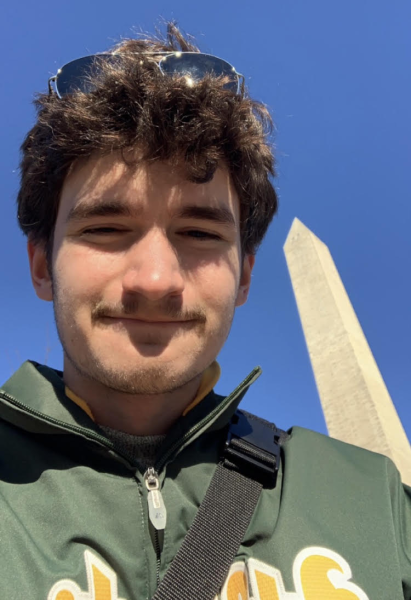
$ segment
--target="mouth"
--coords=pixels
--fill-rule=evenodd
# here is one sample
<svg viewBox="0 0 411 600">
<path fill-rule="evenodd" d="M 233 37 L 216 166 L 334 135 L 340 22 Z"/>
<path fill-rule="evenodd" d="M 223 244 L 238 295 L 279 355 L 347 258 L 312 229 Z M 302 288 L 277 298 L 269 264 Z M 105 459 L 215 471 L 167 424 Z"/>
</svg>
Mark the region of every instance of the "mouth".
<svg viewBox="0 0 411 600">
<path fill-rule="evenodd" d="M 102 323 L 111 324 L 117 323 L 130 326 L 143 327 L 154 327 L 158 328 L 171 327 L 177 327 L 190 326 L 196 321 L 190 320 L 176 321 L 168 320 L 170 321 L 162 320 L 152 320 L 138 319 L 130 317 L 116 316 L 105 316 L 101 318 Z"/>
</svg>

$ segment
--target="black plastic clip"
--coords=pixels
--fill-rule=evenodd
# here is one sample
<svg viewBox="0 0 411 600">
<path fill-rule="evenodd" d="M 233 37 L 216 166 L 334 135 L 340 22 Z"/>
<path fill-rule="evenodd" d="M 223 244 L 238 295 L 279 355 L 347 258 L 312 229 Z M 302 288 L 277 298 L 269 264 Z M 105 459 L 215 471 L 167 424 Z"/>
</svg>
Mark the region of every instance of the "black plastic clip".
<svg viewBox="0 0 411 600">
<path fill-rule="evenodd" d="M 242 411 L 237 411 L 233 417 L 229 427 L 228 437 L 225 444 L 223 464 L 229 468 L 234 468 L 246 476 L 258 481 L 263 485 L 269 487 L 275 487 L 280 461 L 280 447 L 279 440 L 282 433 L 274 425 Z"/>
</svg>

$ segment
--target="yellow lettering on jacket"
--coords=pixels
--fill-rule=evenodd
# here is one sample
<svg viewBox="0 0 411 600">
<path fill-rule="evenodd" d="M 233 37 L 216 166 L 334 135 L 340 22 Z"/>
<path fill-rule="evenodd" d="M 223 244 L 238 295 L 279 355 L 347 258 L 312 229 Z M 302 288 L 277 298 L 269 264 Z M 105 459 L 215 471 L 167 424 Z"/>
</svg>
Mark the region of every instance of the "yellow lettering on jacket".
<svg viewBox="0 0 411 600">
<path fill-rule="evenodd" d="M 349 565 L 338 553 L 322 547 L 310 547 L 301 551 L 296 558 L 293 565 L 293 573 L 294 591 L 286 591 L 280 571 L 260 561 L 253 559 L 247 560 L 247 571 L 250 583 L 250 589 L 248 600 L 369 600 L 368 596 L 361 588 L 351 581 L 352 573 Z M 229 580 L 226 586 L 229 590 Z"/>
<path fill-rule="evenodd" d="M 360 596 L 355 590 L 353 585 L 350 591 L 348 582 L 343 570 L 338 562 L 328 557 L 327 556 L 308 556 L 302 564 L 300 574 L 302 588 L 305 600 L 358 600 Z M 339 583 L 343 584 L 341 589 Z"/>
<path fill-rule="evenodd" d="M 248 600 L 249 597 L 248 592 L 248 583 L 247 572 L 245 563 L 238 563 L 233 564 L 230 569 L 229 574 L 221 591 L 221 600 Z"/>
<path fill-rule="evenodd" d="M 252 558 L 244 562 L 236 562 L 231 567 L 219 597 L 223 600 L 369 600 L 368 596 L 361 588 L 351 581 L 352 577 L 351 569 L 346 560 L 334 551 L 320 547 L 308 547 L 301 551 L 294 560 L 292 572 L 294 591 L 286 591 L 280 570 Z M 126 600 L 118 597 L 118 586 L 116 573 L 98 557 L 86 549 L 84 556 L 88 588 L 85 592 L 73 581 L 69 579 L 60 580 L 51 589 L 47 600 Z"/>
<path fill-rule="evenodd" d="M 66 590 L 63 590 L 59 592 L 56 597 L 56 600 L 75 600 L 75 598 L 71 592 Z"/>
<path fill-rule="evenodd" d="M 117 584 L 117 577 L 115 572 L 89 550 L 85 550 L 84 555 L 88 586 L 88 591 L 84 592 L 80 588 L 76 583 L 68 579 L 57 582 L 50 591 L 47 600 L 125 600 L 118 597 Z"/>
<path fill-rule="evenodd" d="M 247 563 L 251 590 L 250 600 L 300 600 L 296 593 L 290 592 L 286 593 L 281 572 L 277 569 L 260 561 L 254 559 L 250 559 Z"/>
<path fill-rule="evenodd" d="M 265 573 L 261 571 L 255 571 L 256 582 L 258 590 L 260 600 L 280 600 L 279 591 L 278 591 L 276 579 Z"/>
</svg>

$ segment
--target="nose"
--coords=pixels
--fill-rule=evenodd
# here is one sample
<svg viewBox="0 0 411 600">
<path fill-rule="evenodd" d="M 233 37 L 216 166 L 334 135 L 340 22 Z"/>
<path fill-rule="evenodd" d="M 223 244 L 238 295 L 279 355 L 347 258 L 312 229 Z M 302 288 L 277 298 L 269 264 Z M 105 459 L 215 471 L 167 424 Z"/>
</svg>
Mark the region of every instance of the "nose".
<svg viewBox="0 0 411 600">
<path fill-rule="evenodd" d="M 138 293 L 153 301 L 159 300 L 168 295 L 180 295 L 184 289 L 184 280 L 178 254 L 164 231 L 157 229 L 149 232 L 131 247 L 129 249 L 127 255 L 127 266 L 123 278 L 123 289 L 125 293 Z"/>
</svg>

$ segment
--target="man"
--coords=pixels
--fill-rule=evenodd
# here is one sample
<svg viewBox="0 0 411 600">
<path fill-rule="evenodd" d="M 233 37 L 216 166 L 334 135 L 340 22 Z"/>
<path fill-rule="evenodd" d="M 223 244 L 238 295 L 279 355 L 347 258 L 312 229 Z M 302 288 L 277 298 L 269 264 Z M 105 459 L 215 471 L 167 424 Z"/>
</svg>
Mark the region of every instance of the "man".
<svg viewBox="0 0 411 600">
<path fill-rule="evenodd" d="M 24 143 L 18 208 L 19 224 L 28 237 L 28 251 L 32 281 L 39 299 L 53 302 L 58 333 L 65 353 L 63 373 L 28 361 L 4 385 L 0 395 L 0 480 L 1 524 L 0 599 L 89 600 L 133 600 L 152 597 L 184 541 L 220 462 L 228 427 L 242 397 L 261 371 L 256 367 L 227 398 L 213 392 L 220 370 L 216 358 L 228 335 L 236 307 L 246 303 L 257 249 L 276 211 L 277 198 L 268 176 L 273 175 L 273 158 L 266 138 L 271 121 L 265 109 L 245 95 L 242 78 L 226 61 L 199 53 L 172 24 L 168 27 L 168 42 L 127 40 L 107 54 L 79 59 L 63 67 L 37 102 L 38 118 Z M 296 427 L 284 438 L 276 480 L 262 489 L 256 508 L 219 593 L 223 599 L 318 600 L 411 599 L 411 508 L 408 488 L 404 491 L 395 468 L 388 459 Z"/>
</svg>

